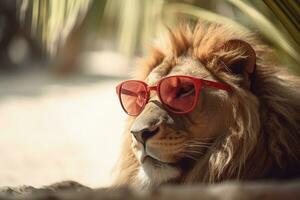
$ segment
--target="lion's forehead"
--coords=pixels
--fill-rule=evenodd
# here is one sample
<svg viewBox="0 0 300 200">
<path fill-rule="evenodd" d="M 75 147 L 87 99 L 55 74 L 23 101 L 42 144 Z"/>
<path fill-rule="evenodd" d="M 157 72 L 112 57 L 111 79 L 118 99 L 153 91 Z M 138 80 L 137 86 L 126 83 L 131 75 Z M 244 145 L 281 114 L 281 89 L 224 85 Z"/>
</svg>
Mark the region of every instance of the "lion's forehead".
<svg viewBox="0 0 300 200">
<path fill-rule="evenodd" d="M 146 82 L 150 85 L 154 85 L 162 78 L 167 76 L 178 75 L 188 75 L 197 77 L 202 78 L 212 78 L 211 74 L 210 73 L 204 66 L 201 62 L 197 60 L 190 57 L 180 57 L 175 60 L 172 62 L 163 62 L 152 70 L 149 74 L 146 80 Z"/>
</svg>

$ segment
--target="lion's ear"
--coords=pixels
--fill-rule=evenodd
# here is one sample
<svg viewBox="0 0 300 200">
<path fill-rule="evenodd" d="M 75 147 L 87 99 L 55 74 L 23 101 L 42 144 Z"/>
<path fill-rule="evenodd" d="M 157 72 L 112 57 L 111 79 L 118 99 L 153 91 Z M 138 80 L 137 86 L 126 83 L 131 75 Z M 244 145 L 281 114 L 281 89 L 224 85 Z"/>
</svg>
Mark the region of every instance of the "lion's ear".
<svg viewBox="0 0 300 200">
<path fill-rule="evenodd" d="M 250 88 L 251 84 L 251 79 L 252 75 L 255 70 L 256 62 L 256 54 L 254 50 L 249 43 L 246 42 L 242 40 L 235 39 L 225 42 L 222 46 L 223 55 L 221 59 L 221 60 L 226 66 L 229 70 L 231 72 L 238 75 L 242 75 L 243 79 L 242 83 L 244 87 Z"/>
</svg>

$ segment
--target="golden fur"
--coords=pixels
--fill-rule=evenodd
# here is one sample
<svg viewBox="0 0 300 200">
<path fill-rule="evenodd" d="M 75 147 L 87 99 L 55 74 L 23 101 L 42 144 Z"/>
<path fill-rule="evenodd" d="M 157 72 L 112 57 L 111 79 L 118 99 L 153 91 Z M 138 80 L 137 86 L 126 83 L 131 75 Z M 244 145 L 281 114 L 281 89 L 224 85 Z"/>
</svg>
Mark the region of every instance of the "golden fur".
<svg viewBox="0 0 300 200">
<path fill-rule="evenodd" d="M 263 45 L 250 33 L 234 31 L 230 28 L 219 24 L 200 23 L 192 29 L 184 25 L 175 31 L 170 32 L 167 40 L 159 41 L 159 46 L 156 46 L 138 69 L 138 79 L 148 81 L 150 72 L 166 61 L 171 69 L 181 56 L 186 56 L 198 61 L 210 73 L 212 78 L 221 82 L 231 85 L 232 91 L 229 97 L 231 106 L 230 115 L 224 112 L 224 119 L 229 118 L 226 134 L 219 135 L 201 157 L 182 173 L 176 182 L 181 183 L 193 183 L 198 182 L 213 183 L 231 179 L 246 180 L 277 178 L 288 178 L 299 177 L 300 157 L 300 82 L 298 77 L 291 76 L 285 69 L 276 65 L 271 51 L 267 46 Z M 126 128 L 118 170 L 119 174 L 115 185 L 126 185 L 139 186 L 143 184 L 143 180 L 137 178 L 139 163 L 132 148 L 133 140 L 129 130 L 136 118 L 130 117 Z M 245 48 L 225 48 L 224 43 L 234 39 L 245 41 L 252 46 L 256 54 L 256 67 L 253 71 L 254 77 L 249 79 L 250 85 L 244 84 L 242 80 L 246 80 L 245 73 L 237 74 L 229 66 L 237 60 L 245 58 Z"/>
</svg>

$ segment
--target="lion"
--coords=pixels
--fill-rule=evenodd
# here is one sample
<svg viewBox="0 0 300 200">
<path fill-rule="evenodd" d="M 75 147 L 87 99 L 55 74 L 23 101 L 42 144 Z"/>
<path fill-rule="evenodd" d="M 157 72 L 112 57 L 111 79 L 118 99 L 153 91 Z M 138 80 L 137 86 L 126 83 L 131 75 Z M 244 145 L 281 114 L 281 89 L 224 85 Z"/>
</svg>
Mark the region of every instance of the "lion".
<svg viewBox="0 0 300 200">
<path fill-rule="evenodd" d="M 161 78 L 173 75 L 188 75 L 227 84 L 232 88 L 229 92 L 205 88 L 201 93 L 201 101 L 195 110 L 190 113 L 179 115 L 168 112 L 161 104 L 155 93 L 151 94 L 150 100 L 138 116 L 129 116 L 124 135 L 121 154 L 118 166 L 118 175 L 115 186 L 127 185 L 143 189 L 157 187 L 163 184 L 190 184 L 201 183 L 208 184 L 231 180 L 245 181 L 254 180 L 287 179 L 300 177 L 300 82 L 299 77 L 293 76 L 285 69 L 276 64 L 276 59 L 270 48 L 265 45 L 252 33 L 233 29 L 229 26 L 215 23 L 200 22 L 193 27 L 180 25 L 176 30 L 170 30 L 167 39 L 160 40 L 152 49 L 150 53 L 136 70 L 137 74 L 137 79 L 145 81 L 148 85 L 155 85 Z M 141 154 L 146 154 L 146 159 L 141 159 Z"/>
</svg>

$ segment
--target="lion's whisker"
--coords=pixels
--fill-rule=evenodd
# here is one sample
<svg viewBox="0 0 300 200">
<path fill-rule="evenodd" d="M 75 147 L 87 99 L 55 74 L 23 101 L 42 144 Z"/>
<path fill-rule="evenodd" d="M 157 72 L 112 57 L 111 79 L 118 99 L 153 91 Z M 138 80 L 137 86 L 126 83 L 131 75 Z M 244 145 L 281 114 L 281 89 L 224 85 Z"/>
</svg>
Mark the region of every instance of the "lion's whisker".
<svg viewBox="0 0 300 200">
<path fill-rule="evenodd" d="M 190 154 L 185 153 L 181 155 L 184 157 L 189 158 L 195 161 L 197 160 L 197 157 Z"/>
<path fill-rule="evenodd" d="M 189 140 L 189 142 L 195 142 L 208 143 L 214 143 L 214 140 L 205 141 L 198 139 L 192 139 L 194 140 Z"/>
<path fill-rule="evenodd" d="M 209 147 L 213 145 L 213 143 L 209 143 L 195 142 L 188 142 L 187 141 L 186 146 L 205 146 Z"/>
<path fill-rule="evenodd" d="M 210 143 L 196 142 L 187 142 L 190 144 L 199 144 L 210 145 L 214 143 Z"/>
<path fill-rule="evenodd" d="M 194 147 L 200 146 L 201 147 L 202 146 L 206 147 L 210 147 L 212 145 L 210 144 L 198 144 L 194 143 L 196 144 L 187 144 L 187 146 Z"/>
<path fill-rule="evenodd" d="M 211 137 L 207 137 L 197 138 L 193 138 L 193 140 L 207 141 L 208 140 L 215 140 L 215 139 L 219 137 L 217 136 L 213 136 Z"/>
<path fill-rule="evenodd" d="M 191 154 L 189 153 L 196 154 L 204 154 L 204 151 L 191 150 L 187 150 L 183 153 L 188 153 Z"/>
</svg>

